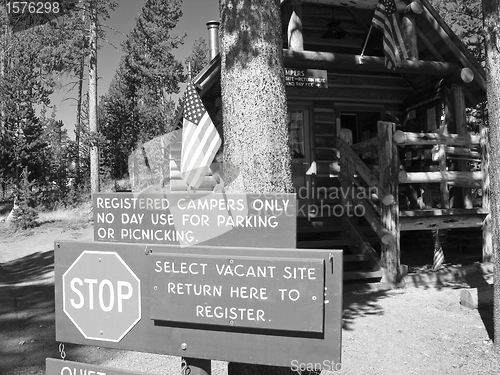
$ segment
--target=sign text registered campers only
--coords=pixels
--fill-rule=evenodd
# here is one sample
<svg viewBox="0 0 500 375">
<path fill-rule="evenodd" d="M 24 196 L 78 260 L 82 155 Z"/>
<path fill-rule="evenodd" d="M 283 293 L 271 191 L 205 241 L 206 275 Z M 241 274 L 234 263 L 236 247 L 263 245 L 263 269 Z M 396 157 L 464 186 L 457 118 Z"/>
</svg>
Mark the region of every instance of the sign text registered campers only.
<svg viewBox="0 0 500 375">
<path fill-rule="evenodd" d="M 204 193 L 182 194 L 176 193 L 154 194 L 113 193 L 102 193 L 93 195 L 94 219 L 94 241 L 154 244 L 178 244 L 182 246 L 213 245 L 217 246 L 274 247 L 295 247 L 296 225 L 295 194 L 240 194 Z"/>
</svg>

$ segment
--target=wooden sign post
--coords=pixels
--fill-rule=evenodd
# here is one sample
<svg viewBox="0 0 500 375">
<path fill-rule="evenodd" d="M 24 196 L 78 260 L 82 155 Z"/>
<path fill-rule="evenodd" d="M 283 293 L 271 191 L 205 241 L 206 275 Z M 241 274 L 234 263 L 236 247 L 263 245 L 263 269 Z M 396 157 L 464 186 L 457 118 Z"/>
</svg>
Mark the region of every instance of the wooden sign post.
<svg viewBox="0 0 500 375">
<path fill-rule="evenodd" d="M 342 316 L 342 250 L 303 250 L 295 248 L 296 224 L 295 196 L 288 194 L 188 194 L 134 196 L 130 194 L 96 194 L 94 198 L 95 242 L 55 242 L 56 334 L 57 341 L 180 356 L 191 369 L 191 374 L 210 374 L 210 360 L 216 360 L 290 367 L 295 364 L 319 364 L 324 369 L 331 369 L 331 364 L 340 365 Z"/>
</svg>

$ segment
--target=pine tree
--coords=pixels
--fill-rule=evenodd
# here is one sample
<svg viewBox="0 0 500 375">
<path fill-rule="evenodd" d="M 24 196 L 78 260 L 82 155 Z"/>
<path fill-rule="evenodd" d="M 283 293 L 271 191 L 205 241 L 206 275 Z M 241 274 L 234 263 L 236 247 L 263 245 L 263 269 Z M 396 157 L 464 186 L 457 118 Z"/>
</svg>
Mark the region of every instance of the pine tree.
<svg viewBox="0 0 500 375">
<path fill-rule="evenodd" d="M 175 59 L 174 50 L 182 44 L 184 37 L 172 35 L 172 31 L 177 24 L 182 14 L 181 8 L 182 0 L 147 0 L 138 17 L 136 25 L 132 30 L 123 46 L 126 54 L 126 67 L 143 86 L 150 88 L 153 93 L 160 96 L 164 90 L 169 94 L 179 92 L 179 82 L 183 82 L 183 71 L 182 64 Z"/>
<path fill-rule="evenodd" d="M 186 57 L 185 64 L 190 66 L 191 72 L 191 76 L 194 77 L 208 64 L 208 47 L 206 42 L 204 38 L 200 36 L 193 44 L 190 56 Z"/>
<path fill-rule="evenodd" d="M 183 38 L 171 34 L 182 14 L 180 0 L 161 1 L 157 0 L 147 0 L 138 17 L 136 25 L 127 37 L 126 42 L 122 45 L 125 54 L 113 79 L 107 94 L 104 98 L 105 121 L 100 121 L 102 132 L 107 142 L 103 152 L 104 164 L 109 165 L 113 178 L 121 178 L 128 170 L 127 161 L 130 154 L 139 145 L 169 131 L 175 111 L 175 103 L 169 98 L 170 94 L 179 92 L 179 83 L 184 80 L 182 64 L 175 59 L 174 51 L 183 42 Z"/>
</svg>

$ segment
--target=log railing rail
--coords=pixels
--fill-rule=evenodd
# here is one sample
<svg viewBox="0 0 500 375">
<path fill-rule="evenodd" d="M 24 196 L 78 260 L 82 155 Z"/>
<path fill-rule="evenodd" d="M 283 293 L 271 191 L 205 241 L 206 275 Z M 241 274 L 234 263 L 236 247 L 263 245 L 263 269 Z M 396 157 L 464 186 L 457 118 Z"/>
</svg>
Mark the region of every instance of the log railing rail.
<svg viewBox="0 0 500 375">
<path fill-rule="evenodd" d="M 395 124 L 379 121 L 378 126 L 378 136 L 355 144 L 351 146 L 340 138 L 336 138 L 335 146 L 341 171 L 339 177 L 342 189 L 365 187 L 374 187 L 379 196 L 359 198 L 355 196 L 350 203 L 363 207 L 364 217 L 381 241 L 381 263 L 389 282 L 397 282 L 400 275 L 400 247 L 399 240 L 400 230 L 421 230 L 460 227 L 472 227 L 483 226 L 483 237 L 489 237 L 484 231 L 491 230 L 484 220 L 489 211 L 489 207 L 485 207 L 484 195 L 488 188 L 485 167 L 487 156 L 482 146 L 486 143 L 487 134 L 484 130 L 481 135 L 467 135 L 432 133 L 417 133 L 395 130 Z M 433 207 L 431 193 L 426 192 L 424 205 L 419 209 L 399 212 L 399 184 L 422 184 L 429 192 L 431 184 L 439 184 L 440 200 L 439 207 Z M 435 161 L 437 170 L 413 172 L 405 172 L 398 157 L 398 147 L 411 146 L 415 147 L 433 145 L 433 150 L 421 149 L 421 157 Z M 455 186 L 463 189 L 482 188 L 483 198 L 481 207 L 470 207 L 464 204 L 463 208 L 450 208 L 448 186 Z M 478 171 L 448 170 L 447 166 L 453 160 L 477 162 L 483 168 Z M 378 155 L 378 176 L 366 165 L 359 155 L 372 152 Z M 491 245 L 483 247 L 483 260 L 491 259 Z M 462 195 L 467 198 L 467 192 Z"/>
</svg>

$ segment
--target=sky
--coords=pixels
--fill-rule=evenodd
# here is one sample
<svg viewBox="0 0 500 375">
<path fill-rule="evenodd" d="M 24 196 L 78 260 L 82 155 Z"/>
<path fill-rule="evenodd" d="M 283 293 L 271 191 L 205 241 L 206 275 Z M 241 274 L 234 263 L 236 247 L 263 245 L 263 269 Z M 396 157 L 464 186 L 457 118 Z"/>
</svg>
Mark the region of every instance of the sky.
<svg viewBox="0 0 500 375">
<path fill-rule="evenodd" d="M 108 31 L 106 39 L 110 42 L 100 41 L 101 47 L 98 53 L 98 98 L 107 93 L 111 81 L 119 64 L 122 55 L 121 44 L 126 38 L 126 36 L 135 25 L 137 16 L 144 4 L 145 0 L 117 0 L 118 6 L 105 23 L 119 32 Z M 190 54 L 194 41 L 200 37 L 204 37 L 208 42 L 208 35 L 206 23 L 211 20 L 219 20 L 219 0 L 183 0 L 182 9 L 183 15 L 172 34 L 179 35 L 187 34 L 184 40 L 184 45 L 174 52 L 178 60 L 184 62 L 185 58 Z M 57 107 L 56 119 L 63 121 L 70 137 L 75 139 L 74 126 L 76 119 L 76 105 L 77 89 L 68 92 L 75 80 L 68 77 L 64 77 L 60 80 L 67 86 L 51 96 L 51 104 Z M 185 85 L 181 85 L 180 94 L 171 96 L 175 101 L 183 93 Z"/>
</svg>

